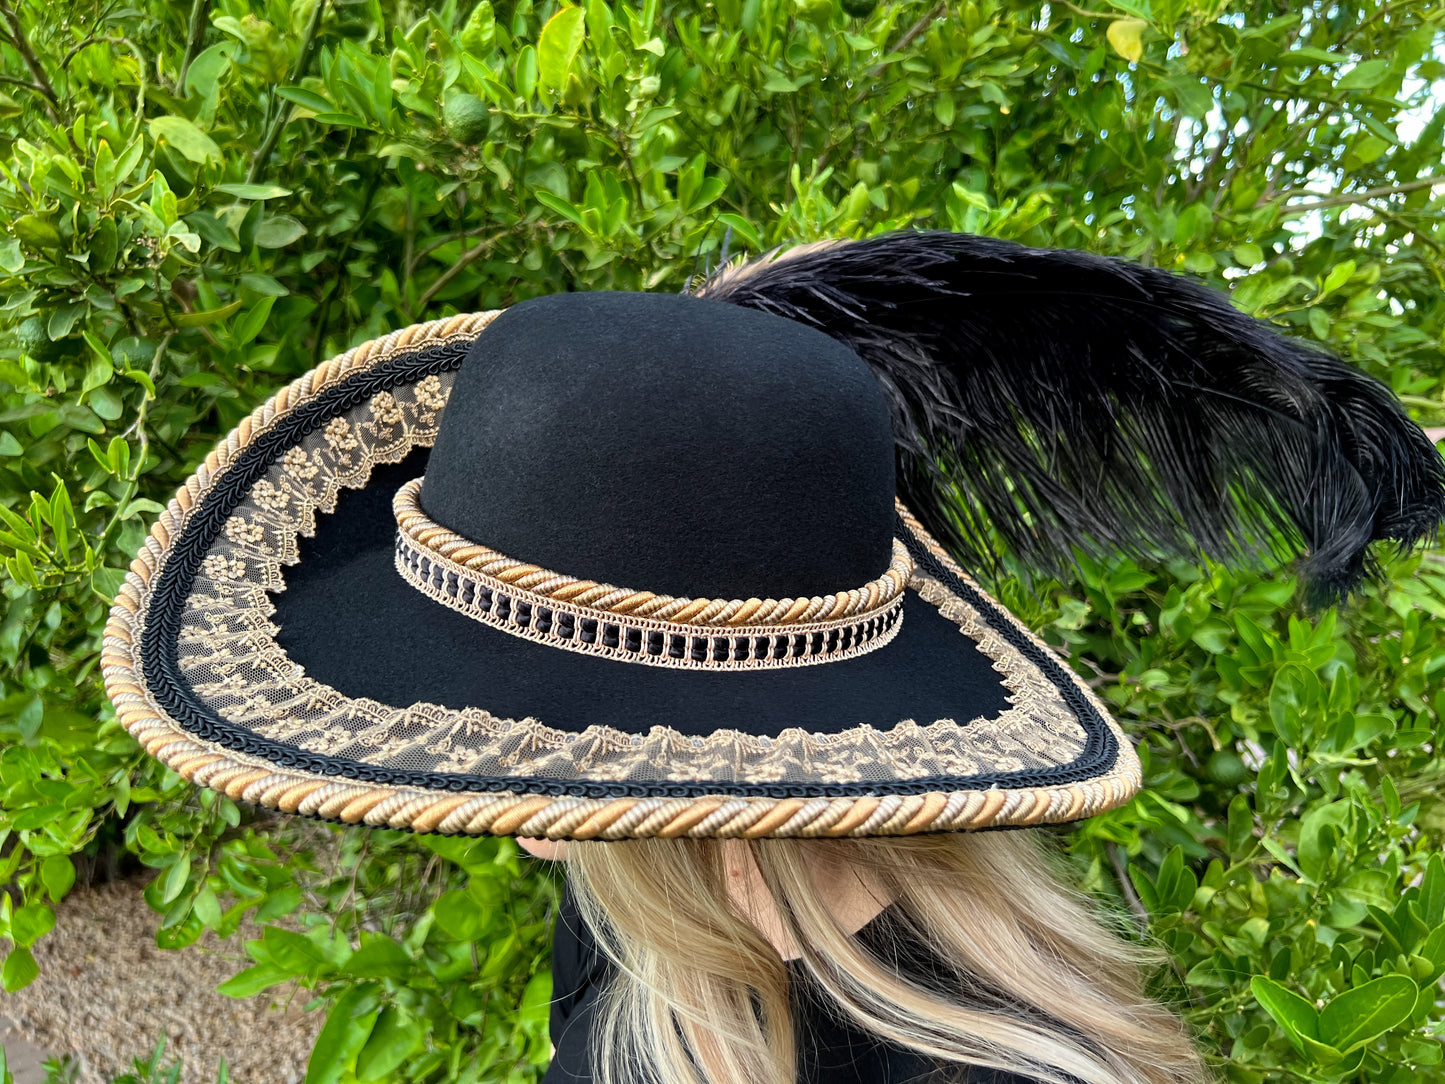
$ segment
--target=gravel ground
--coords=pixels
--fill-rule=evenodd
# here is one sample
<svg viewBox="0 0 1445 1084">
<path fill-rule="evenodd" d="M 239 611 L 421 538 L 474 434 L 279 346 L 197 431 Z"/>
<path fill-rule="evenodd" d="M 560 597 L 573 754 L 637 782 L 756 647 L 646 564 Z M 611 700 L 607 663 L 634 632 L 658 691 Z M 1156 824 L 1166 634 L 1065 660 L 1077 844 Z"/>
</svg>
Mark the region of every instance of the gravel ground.
<svg viewBox="0 0 1445 1084">
<path fill-rule="evenodd" d="M 16 994 L 0 995 L 0 1014 L 10 1019 L 21 1036 L 52 1055 L 70 1055 L 80 1066 L 74 1084 L 106 1084 L 137 1057 L 148 1058 L 159 1038 L 166 1039 L 166 1062 L 183 1059 L 182 1084 L 215 1084 L 219 1058 L 226 1058 L 233 1084 L 295 1084 L 304 1078 L 305 1064 L 324 1014 L 302 1012 L 308 996 L 280 986 L 251 999 L 237 1000 L 215 993 L 215 987 L 248 964 L 238 937 L 223 943 L 210 933 L 183 951 L 157 949 L 153 937 L 159 917 L 143 902 L 141 882 L 126 881 L 73 892 L 57 909 L 57 926 L 33 948 L 41 976 Z"/>
</svg>

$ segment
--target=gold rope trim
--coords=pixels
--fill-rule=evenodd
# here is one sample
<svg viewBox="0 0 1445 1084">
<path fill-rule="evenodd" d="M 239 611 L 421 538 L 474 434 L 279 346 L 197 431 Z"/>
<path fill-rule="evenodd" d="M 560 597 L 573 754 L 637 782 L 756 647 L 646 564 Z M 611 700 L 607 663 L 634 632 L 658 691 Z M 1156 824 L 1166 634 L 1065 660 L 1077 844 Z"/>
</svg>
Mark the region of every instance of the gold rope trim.
<svg viewBox="0 0 1445 1084">
<path fill-rule="evenodd" d="M 560 839 L 617 839 L 643 837 L 865 836 L 1067 822 L 1096 814 L 1125 803 L 1140 788 L 1140 765 L 1131 745 L 1087 686 L 1079 687 L 1095 703 L 1119 744 L 1119 757 L 1111 774 L 1089 781 L 1008 791 L 993 788 L 940 794 L 845 797 L 816 800 L 730 797 L 589 799 L 494 792 L 459 794 L 314 777 L 199 740 L 159 710 L 148 690 L 136 651 L 148 588 L 164 562 L 172 533 L 179 531 L 189 510 L 236 455 L 275 421 L 329 385 L 408 350 L 449 339 L 475 339 L 498 312 L 456 316 L 403 329 L 330 359 L 279 391 L 220 442 L 164 509 L 134 561 L 111 611 L 103 639 L 101 664 L 107 693 L 123 726 L 146 750 L 188 780 L 243 801 L 279 810 L 358 824 L 440 833 L 529 835 Z M 971 582 L 921 528 L 909 526 L 964 582 Z"/>
<path fill-rule="evenodd" d="M 844 618 L 875 614 L 900 598 L 913 573 L 913 563 L 903 542 L 894 538 L 890 566 L 882 576 L 854 590 L 809 598 L 727 600 L 677 597 L 624 588 L 561 574 L 512 558 L 462 536 L 431 520 L 419 503 L 424 478 L 416 478 L 402 486 L 394 496 L 393 509 L 400 533 L 422 550 L 429 551 L 468 571 L 477 572 L 532 595 L 592 610 L 683 625 L 736 628 L 829 622 Z"/>
</svg>

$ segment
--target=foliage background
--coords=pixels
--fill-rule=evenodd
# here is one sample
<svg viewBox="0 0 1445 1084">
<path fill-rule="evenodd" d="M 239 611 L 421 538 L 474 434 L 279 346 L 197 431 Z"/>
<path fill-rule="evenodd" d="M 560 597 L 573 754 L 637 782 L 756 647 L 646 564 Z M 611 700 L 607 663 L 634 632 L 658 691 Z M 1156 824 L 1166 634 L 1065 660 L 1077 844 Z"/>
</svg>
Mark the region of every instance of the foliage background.
<svg viewBox="0 0 1445 1084">
<path fill-rule="evenodd" d="M 7 569 L 0 626 L 0 923 L 7 990 L 31 981 L 34 945 L 77 880 L 148 866 L 161 944 L 182 952 L 207 926 L 230 935 L 246 913 L 268 924 L 230 990 L 241 995 L 298 977 L 328 1016 L 307 1080 L 534 1081 L 547 1060 L 545 954 L 552 887 L 505 841 L 456 841 L 286 823 L 189 788 L 145 758 L 114 721 L 97 681 L 99 634 L 109 599 L 154 512 L 217 439 L 278 385 L 347 347 L 411 322 L 571 289 L 675 290 L 716 258 L 727 231 L 734 251 L 918 224 L 1132 257 L 1228 287 L 1237 305 L 1335 349 L 1391 384 L 1427 425 L 1445 418 L 1441 210 L 1445 11 L 1427 0 L 1346 0 L 1306 3 L 1158 0 L 1006 5 L 989 0 L 714 0 L 712 4 L 328 0 L 0 0 L 0 549 Z M 1388 579 L 1342 612 L 1305 617 L 1289 573 L 1085 564 L 1075 583 L 998 584 L 1004 598 L 1088 674 L 1141 744 L 1147 790 L 1130 805 L 1064 834 L 1089 888 L 1139 916 L 1172 954 L 1159 991 L 1179 1003 L 1228 1081 L 1443 1080 L 1439 979 L 1445 968 L 1442 765 L 1445 569 L 1430 553 L 1387 561 Z"/>
</svg>

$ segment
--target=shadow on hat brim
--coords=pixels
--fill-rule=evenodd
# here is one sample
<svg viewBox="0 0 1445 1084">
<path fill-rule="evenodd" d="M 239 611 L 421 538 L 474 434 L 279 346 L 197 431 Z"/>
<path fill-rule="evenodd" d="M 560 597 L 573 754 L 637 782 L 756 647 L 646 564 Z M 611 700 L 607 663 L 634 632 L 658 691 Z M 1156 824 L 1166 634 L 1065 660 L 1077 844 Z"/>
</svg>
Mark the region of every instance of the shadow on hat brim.
<svg viewBox="0 0 1445 1084">
<path fill-rule="evenodd" d="M 1132 748 L 1089 688 L 1009 613 L 968 578 L 905 512 L 898 526 L 919 567 L 905 600 L 903 627 L 891 644 L 852 659 L 774 670 L 715 672 L 648 667 L 573 653 L 512 637 L 438 605 L 401 580 L 392 567 L 394 489 L 423 471 L 451 377 L 492 316 L 481 313 L 406 329 L 327 362 L 282 391 L 228 436 L 171 502 L 135 563 L 110 618 L 103 661 L 107 690 L 124 725 L 145 747 L 186 778 L 247 802 L 323 818 L 424 831 L 613 839 L 653 835 L 756 836 L 881 835 L 1071 821 L 1120 805 L 1139 789 L 1139 766 Z"/>
</svg>

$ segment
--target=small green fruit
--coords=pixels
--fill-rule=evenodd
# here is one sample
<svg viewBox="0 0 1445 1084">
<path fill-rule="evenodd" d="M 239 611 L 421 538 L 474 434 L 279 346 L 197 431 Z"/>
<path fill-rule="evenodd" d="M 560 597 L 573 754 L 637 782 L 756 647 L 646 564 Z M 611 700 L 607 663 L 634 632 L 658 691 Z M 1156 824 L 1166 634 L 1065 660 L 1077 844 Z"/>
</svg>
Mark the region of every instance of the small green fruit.
<svg viewBox="0 0 1445 1084">
<path fill-rule="evenodd" d="M 1239 756 L 1231 750 L 1221 749 L 1211 755 L 1206 764 L 1206 773 L 1211 780 L 1223 786 L 1238 786 L 1248 778 L 1249 772 L 1247 767 Z"/>
<path fill-rule="evenodd" d="M 22 352 L 33 356 L 38 352 L 48 347 L 50 341 L 47 330 L 47 322 L 40 316 L 31 316 L 21 323 L 17 330 L 17 342 Z"/>
<path fill-rule="evenodd" d="M 459 93 L 449 98 L 444 104 L 444 120 L 453 137 L 460 143 L 471 145 L 481 142 L 489 131 L 489 108 L 478 96 L 466 93 Z"/>
<path fill-rule="evenodd" d="M 873 13 L 877 6 L 877 0 L 841 0 L 841 6 L 844 13 L 853 18 L 865 18 Z"/>
<path fill-rule="evenodd" d="M 110 349 L 116 367 L 122 369 L 147 368 L 154 358 L 155 345 L 147 340 L 138 339 L 134 337 L 126 337 L 113 344 Z"/>
</svg>

